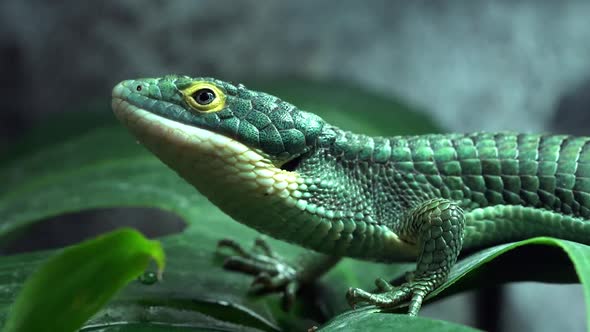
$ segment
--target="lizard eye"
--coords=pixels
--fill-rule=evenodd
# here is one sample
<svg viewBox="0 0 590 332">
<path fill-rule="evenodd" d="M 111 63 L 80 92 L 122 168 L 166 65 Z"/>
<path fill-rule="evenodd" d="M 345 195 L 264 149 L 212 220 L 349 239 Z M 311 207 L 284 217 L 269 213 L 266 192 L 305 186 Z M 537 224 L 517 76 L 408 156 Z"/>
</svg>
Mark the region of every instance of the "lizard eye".
<svg viewBox="0 0 590 332">
<path fill-rule="evenodd" d="M 197 103 L 204 106 L 211 104 L 215 99 L 216 97 L 215 93 L 211 89 L 205 88 L 198 90 L 192 94 L 192 96 Z"/>
<path fill-rule="evenodd" d="M 226 96 L 223 90 L 210 82 L 204 81 L 196 81 L 188 87 L 180 91 L 181 92 L 186 103 L 194 110 L 200 113 L 208 113 L 220 111 L 225 107 Z"/>
</svg>

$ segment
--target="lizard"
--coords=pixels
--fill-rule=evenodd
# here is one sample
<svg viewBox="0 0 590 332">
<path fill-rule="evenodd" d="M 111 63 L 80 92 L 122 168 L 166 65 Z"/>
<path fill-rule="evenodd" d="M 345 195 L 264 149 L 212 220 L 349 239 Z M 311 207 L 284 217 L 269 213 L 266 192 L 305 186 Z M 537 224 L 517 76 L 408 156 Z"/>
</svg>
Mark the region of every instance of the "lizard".
<svg viewBox="0 0 590 332">
<path fill-rule="evenodd" d="M 292 302 L 298 287 L 319 277 L 344 257 L 387 263 L 416 261 L 416 268 L 399 286 L 377 277 L 375 293 L 352 287 L 345 293 L 349 304 L 367 303 L 383 308 L 392 308 L 408 303 L 408 315 L 417 316 L 426 296 L 446 280 L 461 251 L 475 250 L 537 236 L 549 236 L 590 244 L 590 138 L 565 135 L 500 132 L 453 133 L 382 137 L 373 137 L 340 129 L 321 118 L 273 95 L 214 78 L 170 75 L 161 77 L 124 80 L 112 89 L 112 108 L 117 118 L 142 144 L 210 201 L 235 220 L 266 235 L 311 249 L 296 262 L 286 262 L 261 238 L 250 251 L 231 239 L 222 239 L 218 244 L 234 252 L 224 263 L 225 268 L 255 275 L 253 287 L 260 291 L 282 293 L 285 306 Z"/>
</svg>

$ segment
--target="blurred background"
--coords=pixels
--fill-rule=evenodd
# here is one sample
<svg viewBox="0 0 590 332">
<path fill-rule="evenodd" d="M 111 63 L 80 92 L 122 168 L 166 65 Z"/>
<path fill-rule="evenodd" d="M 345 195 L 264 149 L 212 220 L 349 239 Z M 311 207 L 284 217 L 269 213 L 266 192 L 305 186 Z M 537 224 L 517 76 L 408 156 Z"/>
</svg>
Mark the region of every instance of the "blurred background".
<svg viewBox="0 0 590 332">
<path fill-rule="evenodd" d="M 110 90 L 119 80 L 172 73 L 214 77 L 243 83 L 292 79 L 343 83 L 397 99 L 424 113 L 444 131 L 514 130 L 528 132 L 546 131 L 589 136 L 590 108 L 590 1 L 401 1 L 303 0 L 286 2 L 253 0 L 234 1 L 204 0 L 148 1 L 140 0 L 89 2 L 79 1 L 3 0 L 0 5 L 0 156 L 6 160 L 12 147 L 21 141 L 29 129 L 57 117 L 63 112 L 109 112 Z M 422 315 L 463 323 L 507 330 L 566 331 L 584 330 L 585 315 L 582 291 L 579 285 L 554 285 L 522 283 L 452 297 L 425 307 Z M 60 243 L 69 231 L 61 228 L 57 231 L 42 229 L 43 242 Z M 22 248 L 34 248 L 39 241 L 32 240 Z M 358 113 L 372 113 L 372 109 L 358 109 Z M 89 117 L 79 116 L 78 121 L 91 121 Z"/>
</svg>

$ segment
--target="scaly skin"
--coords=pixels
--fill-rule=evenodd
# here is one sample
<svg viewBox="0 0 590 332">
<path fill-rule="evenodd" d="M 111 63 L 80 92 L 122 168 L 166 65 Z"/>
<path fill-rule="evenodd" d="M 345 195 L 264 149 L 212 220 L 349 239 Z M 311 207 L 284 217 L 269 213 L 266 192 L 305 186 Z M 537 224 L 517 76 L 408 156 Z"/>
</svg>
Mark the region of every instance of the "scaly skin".
<svg viewBox="0 0 590 332">
<path fill-rule="evenodd" d="M 350 303 L 365 302 L 389 308 L 410 300 L 409 314 L 416 316 L 425 296 L 445 281 L 461 250 L 472 250 L 535 236 L 551 236 L 590 244 L 590 137 L 502 133 L 487 133 L 381 137 L 371 137 L 344 131 L 327 123 L 316 115 L 302 111 L 276 97 L 215 79 L 169 76 L 161 78 L 123 81 L 113 89 L 113 108 L 116 115 L 144 145 L 221 209 L 238 221 L 269 235 L 323 253 L 321 260 L 309 259 L 300 264 L 290 265 L 282 263 L 262 240 L 257 243 L 265 254 L 250 254 L 233 241 L 225 240 L 219 244 L 237 253 L 226 262 L 226 267 L 256 275 L 260 285 L 267 290 L 283 290 L 292 301 L 295 286 L 324 272 L 342 256 L 386 262 L 417 259 L 417 268 L 410 280 L 397 288 L 380 278 L 376 282 L 380 292 L 372 294 L 359 289 L 350 289 L 346 295 Z"/>
</svg>

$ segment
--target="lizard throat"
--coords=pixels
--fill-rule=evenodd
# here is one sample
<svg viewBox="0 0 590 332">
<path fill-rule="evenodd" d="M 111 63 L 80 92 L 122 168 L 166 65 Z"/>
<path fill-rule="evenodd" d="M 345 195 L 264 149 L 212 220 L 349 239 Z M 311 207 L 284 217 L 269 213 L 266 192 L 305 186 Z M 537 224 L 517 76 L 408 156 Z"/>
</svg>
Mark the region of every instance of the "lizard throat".
<svg viewBox="0 0 590 332">
<path fill-rule="evenodd" d="M 146 147 L 217 205 L 223 209 L 228 199 L 236 199 L 238 195 L 247 195 L 252 199 L 277 198 L 289 206 L 296 206 L 297 201 L 302 195 L 298 188 L 305 180 L 296 173 L 280 169 L 261 153 L 231 138 L 211 131 L 170 120 L 135 106 L 121 98 L 114 96 L 112 102 L 113 111 L 117 117 L 136 137 Z"/>
</svg>

